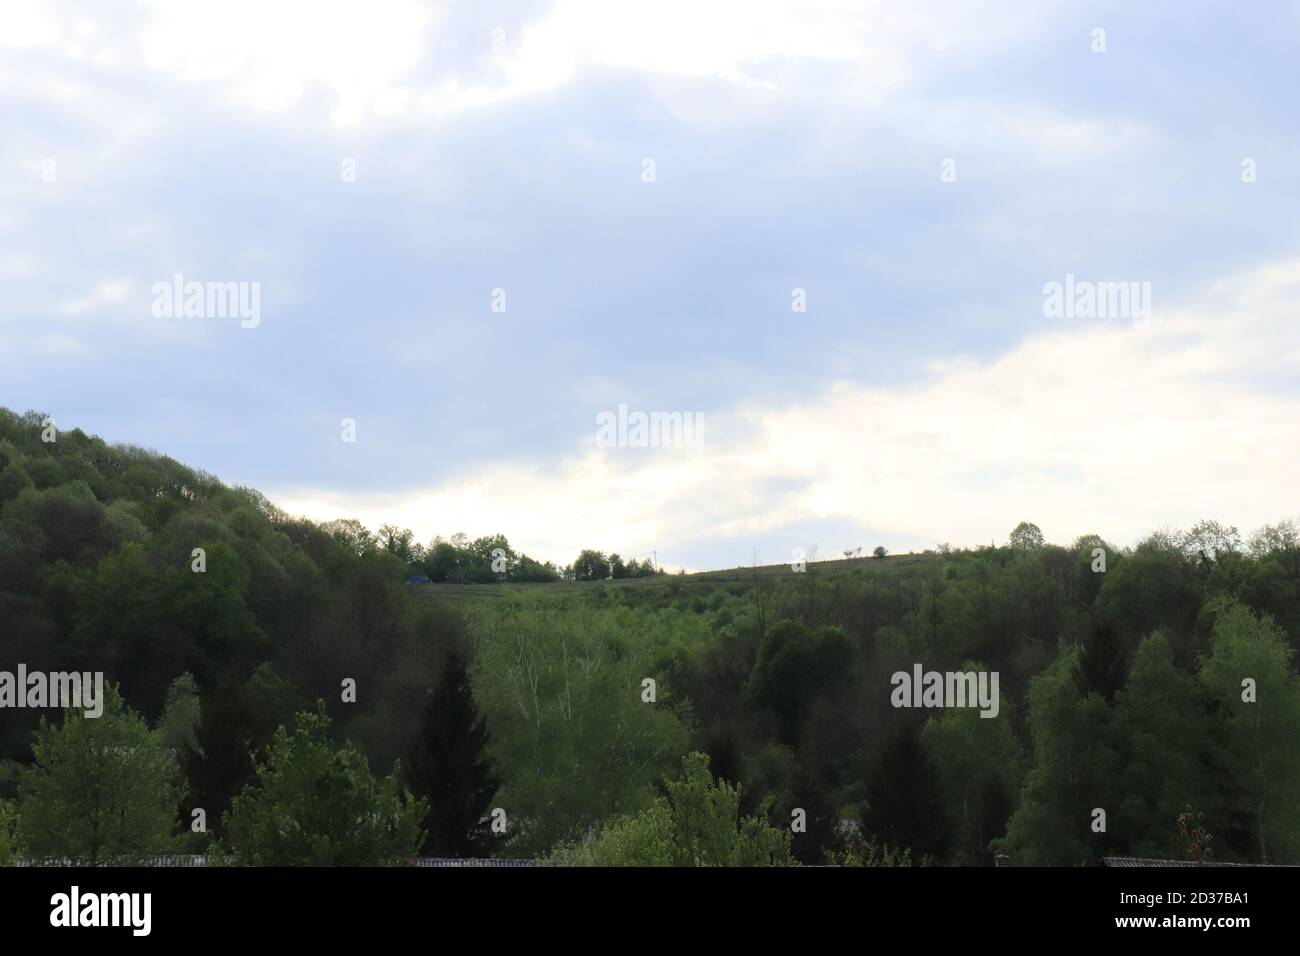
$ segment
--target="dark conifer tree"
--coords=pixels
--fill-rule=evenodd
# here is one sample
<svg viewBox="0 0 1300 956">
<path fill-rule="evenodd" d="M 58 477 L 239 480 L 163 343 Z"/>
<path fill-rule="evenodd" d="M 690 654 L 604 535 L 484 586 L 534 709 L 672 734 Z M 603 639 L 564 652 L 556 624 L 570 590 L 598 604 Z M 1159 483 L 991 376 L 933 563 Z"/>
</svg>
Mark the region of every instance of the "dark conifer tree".
<svg viewBox="0 0 1300 956">
<path fill-rule="evenodd" d="M 921 724 L 909 722 L 887 741 L 868 782 L 866 807 L 862 817 L 862 827 L 865 834 L 894 850 L 911 849 L 913 864 L 919 863 L 924 856 L 931 856 L 941 863 L 951 845 L 952 827 L 936 773 L 920 739 Z"/>
<path fill-rule="evenodd" d="M 235 795 L 253 779 L 254 767 L 252 755 L 269 743 L 275 727 L 273 719 L 262 710 L 246 687 L 233 683 L 217 688 L 203 696 L 193 745 L 186 743 L 177 754 L 180 766 L 188 784 L 188 794 L 180 818 L 187 823 L 191 820 L 190 808 L 204 808 L 208 830 L 219 836 L 223 831 L 222 815 L 228 810 Z"/>
<path fill-rule="evenodd" d="M 1114 627 L 1104 622 L 1096 622 L 1084 643 L 1080 665 L 1083 693 L 1096 692 L 1109 703 L 1113 702 L 1116 694 L 1123 686 L 1127 679 L 1131 656 L 1127 647 Z"/>
<path fill-rule="evenodd" d="M 402 769 L 407 787 L 415 796 L 428 799 L 430 809 L 422 824 L 425 833 L 419 850 L 422 856 L 453 857 L 487 857 L 493 840 L 487 818 L 500 783 L 487 752 L 489 732 L 475 705 L 464 655 L 455 649 L 448 656 L 436 686 L 428 694 L 418 734 L 403 760 Z"/>
</svg>

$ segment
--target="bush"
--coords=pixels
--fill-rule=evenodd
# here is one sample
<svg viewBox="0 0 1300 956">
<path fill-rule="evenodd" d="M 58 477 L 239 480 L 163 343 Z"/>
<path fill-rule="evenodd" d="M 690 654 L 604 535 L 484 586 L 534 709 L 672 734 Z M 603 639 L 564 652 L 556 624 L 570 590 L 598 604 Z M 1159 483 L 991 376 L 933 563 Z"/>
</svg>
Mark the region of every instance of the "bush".
<svg viewBox="0 0 1300 956">
<path fill-rule="evenodd" d="M 317 712 L 298 715 L 294 734 L 280 726 L 270 746 L 266 761 L 256 767 L 256 781 L 236 797 L 224 819 L 228 842 L 239 865 L 286 866 L 344 866 L 389 865 L 406 862 L 413 858 L 420 838 L 419 819 L 428 808 L 422 800 L 403 801 L 397 782 L 398 766 L 390 777 L 380 780 L 371 775 L 363 755 L 349 742 L 338 749 L 329 737 L 329 721 L 322 702 Z"/>
</svg>

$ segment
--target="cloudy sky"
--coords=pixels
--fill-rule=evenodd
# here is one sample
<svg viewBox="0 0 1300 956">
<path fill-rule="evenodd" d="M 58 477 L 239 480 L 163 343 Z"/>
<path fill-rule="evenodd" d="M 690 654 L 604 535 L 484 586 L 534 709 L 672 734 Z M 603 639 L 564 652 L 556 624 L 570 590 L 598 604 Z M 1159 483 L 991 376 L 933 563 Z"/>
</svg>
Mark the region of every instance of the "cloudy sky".
<svg viewBox="0 0 1300 956">
<path fill-rule="evenodd" d="M 528 554 L 567 562 L 584 546 L 696 569 L 787 560 L 793 547 L 907 549 L 1001 541 L 1024 518 L 1061 543 L 1088 531 L 1128 545 L 1152 529 L 1213 518 L 1248 529 L 1300 513 L 1300 82 L 1300 15 L 1292 3 L 731 2 L 225 0 L 209 3 L 4 0 L 0 12 L 0 405 L 161 452 L 267 494 L 291 512 L 406 524 L 420 535 L 504 532 Z M 601 447 L 595 418 L 618 408 L 702 414 L 702 440 L 693 448 Z M 235 315 L 157 316 L 154 285 L 183 281 L 257 283 L 257 326 Z M 1044 287 L 1073 281 L 1149 283 L 1148 309 L 1114 317 L 1046 315 Z"/>
</svg>

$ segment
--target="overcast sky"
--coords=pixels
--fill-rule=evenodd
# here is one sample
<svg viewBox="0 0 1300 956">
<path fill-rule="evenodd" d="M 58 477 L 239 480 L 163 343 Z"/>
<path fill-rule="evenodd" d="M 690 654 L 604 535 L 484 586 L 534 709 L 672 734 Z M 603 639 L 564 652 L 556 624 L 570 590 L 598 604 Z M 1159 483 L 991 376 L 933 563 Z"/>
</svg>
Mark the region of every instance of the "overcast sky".
<svg viewBox="0 0 1300 956">
<path fill-rule="evenodd" d="M 531 555 L 567 562 L 584 546 L 696 569 L 788 560 L 793 547 L 910 549 L 1000 541 L 1023 518 L 1063 544 L 1086 531 L 1129 545 L 1151 530 L 1213 518 L 1248 529 L 1300 513 L 1300 16 L 1294 3 L 645 2 L 118 2 L 3 1 L 0 12 L 0 406 L 48 411 L 60 425 L 147 447 L 266 493 L 290 512 L 405 524 L 420 536 L 502 532 Z M 618 408 L 702 414 L 702 440 L 691 448 L 601 448 L 595 418 Z M 234 317 L 156 316 L 154 285 L 187 281 L 258 284 L 257 326 Z M 1148 314 L 1102 317 L 1045 315 L 1045 285 L 1073 281 L 1149 283 Z"/>
</svg>

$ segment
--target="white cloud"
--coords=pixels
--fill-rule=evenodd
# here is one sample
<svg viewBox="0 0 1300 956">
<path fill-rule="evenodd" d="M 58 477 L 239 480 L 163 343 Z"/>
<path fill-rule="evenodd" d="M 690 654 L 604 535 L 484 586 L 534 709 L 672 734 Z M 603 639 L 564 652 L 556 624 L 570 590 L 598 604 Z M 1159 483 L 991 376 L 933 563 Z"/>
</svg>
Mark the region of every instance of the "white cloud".
<svg viewBox="0 0 1300 956">
<path fill-rule="evenodd" d="M 593 70 L 622 70 L 662 76 L 714 79 L 732 84 L 773 88 L 768 72 L 789 61 L 810 60 L 839 66 L 846 92 L 854 99 L 873 99 L 954 53 L 979 55 L 1000 44 L 1018 42 L 1049 24 L 1050 5 L 1040 4 L 1009 17 L 995 2 L 943 2 L 914 8 L 883 0 L 719 0 L 705 4 L 684 0 L 647 4 L 630 0 L 559 0 L 531 22 L 503 23 L 478 37 L 450 18 L 451 7 L 405 0 L 372 0 L 362 8 L 347 0 L 230 0 L 178 3 L 173 0 L 143 0 L 126 30 L 108 14 L 66 2 L 53 14 L 32 2 L 18 3 L 0 41 L 21 48 L 43 48 L 61 58 L 119 71 L 139 65 L 183 82 L 206 85 L 221 102 L 274 113 L 299 108 L 317 88 L 327 93 L 331 120 L 345 127 L 375 116 L 437 117 L 554 90 Z M 439 62 L 446 44 L 469 53 L 468 61 Z M 826 96 L 822 75 L 817 95 Z"/>
<path fill-rule="evenodd" d="M 153 68 L 191 82 L 216 83 L 244 101 L 264 110 L 282 110 L 297 103 L 314 83 L 328 89 L 335 98 L 334 120 L 343 124 L 357 121 L 371 101 L 400 83 L 405 72 L 417 63 L 433 18 L 429 9 L 410 0 L 371 0 L 362 7 L 347 0 L 279 0 L 274 4 L 255 0 L 224 0 L 220 3 L 195 4 L 153 0 L 150 20 L 140 33 L 140 42 L 146 62 Z"/>
<path fill-rule="evenodd" d="M 359 499 L 294 489 L 273 497 L 290 511 L 322 518 L 353 514 L 372 526 L 387 521 L 413 527 L 422 535 L 502 531 L 527 552 L 567 561 L 582 547 L 606 547 L 635 555 L 651 548 L 688 551 L 688 542 L 775 531 L 801 521 L 829 518 L 881 530 L 900 540 L 946 541 L 963 546 L 1001 540 L 1020 519 L 1036 521 L 1051 540 L 1065 542 L 1090 531 L 1130 544 L 1155 527 L 1213 517 L 1248 528 L 1292 515 L 1300 479 L 1300 397 L 1253 385 L 1249 376 L 1262 356 L 1293 374 L 1300 371 L 1293 289 L 1300 276 L 1300 263 L 1260 270 L 1226 284 L 1234 292 L 1221 311 L 1165 315 L 1142 326 L 1066 319 L 994 361 L 938 363 L 932 380 L 912 388 L 882 389 L 841 382 L 799 407 L 737 409 L 729 421 L 708 423 L 705 448 L 628 462 L 628 452 L 594 450 L 552 468 L 505 462 L 439 488 Z M 793 489 L 775 497 L 768 491 L 775 480 Z"/>
<path fill-rule="evenodd" d="M 65 305 L 63 311 L 66 315 L 77 316 L 87 312 L 94 312 L 106 306 L 116 305 L 124 302 L 133 290 L 133 283 L 128 278 L 117 278 L 101 283 L 87 295 Z"/>
<path fill-rule="evenodd" d="M 38 0 L 10 0 L 5 6 L 3 16 L 3 28 L 0 32 L 0 45 L 19 49 L 47 44 L 59 34 L 54 18 L 46 6 Z"/>
</svg>

